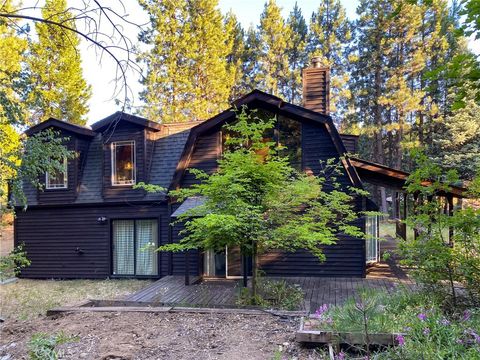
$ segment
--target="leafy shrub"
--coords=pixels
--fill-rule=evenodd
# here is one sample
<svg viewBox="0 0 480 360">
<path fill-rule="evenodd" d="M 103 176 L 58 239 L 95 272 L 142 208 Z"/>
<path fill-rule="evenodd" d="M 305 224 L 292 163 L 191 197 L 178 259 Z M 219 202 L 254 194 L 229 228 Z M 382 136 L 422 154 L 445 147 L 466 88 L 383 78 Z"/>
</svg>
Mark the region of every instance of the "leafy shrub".
<svg viewBox="0 0 480 360">
<path fill-rule="evenodd" d="M 304 297 L 304 294 L 301 288 L 297 285 L 293 285 L 284 280 L 270 280 L 261 276 L 258 281 L 258 292 L 254 299 L 252 296 L 248 288 L 242 288 L 237 303 L 240 305 L 258 305 L 264 307 L 268 307 L 286 310 L 297 310 L 302 302 Z"/>
<path fill-rule="evenodd" d="M 399 291 L 393 295 L 387 293 L 367 291 L 361 294 L 358 301 L 351 300 L 343 306 L 333 307 L 322 305 L 314 315 L 320 322 L 320 329 L 341 332 L 360 332 L 369 334 L 378 333 L 404 333 L 397 336 L 398 346 L 377 353 L 369 358 L 382 359 L 404 360 L 425 359 L 480 359 L 480 308 L 451 313 L 444 310 L 441 305 L 442 301 L 433 294 L 424 292 L 413 293 L 406 291 Z M 347 353 L 342 353 L 341 358 L 348 359 Z"/>
<path fill-rule="evenodd" d="M 26 252 L 23 250 L 23 246 L 21 245 L 17 247 L 8 255 L 0 257 L 0 282 L 15 276 L 18 274 L 21 269 L 30 265 L 30 262 L 26 256 Z"/>
<path fill-rule="evenodd" d="M 454 209 L 451 215 L 445 212 L 446 203 L 442 194 L 450 192 L 449 184 L 458 183 L 458 176 L 454 171 L 450 171 L 445 174 L 438 166 L 434 164 L 422 153 L 414 154 L 418 167 L 410 176 L 408 180 L 407 191 L 418 196 L 415 206 L 415 210 L 407 217 L 406 224 L 417 231 L 417 237 L 400 242 L 400 254 L 403 259 L 402 263 L 412 268 L 411 272 L 417 281 L 433 292 L 449 301 L 453 309 L 463 302 L 467 302 L 471 305 L 480 306 L 480 209 L 469 207 L 462 209 Z M 457 285 L 461 285 L 463 289 L 459 291 Z M 472 197 L 480 195 L 472 193 Z M 426 182 L 431 185 L 425 186 Z"/>
<path fill-rule="evenodd" d="M 28 344 L 29 352 L 29 358 L 32 360 L 57 360 L 59 356 L 56 350 L 56 346 L 69 342 L 78 341 L 78 337 L 67 336 L 64 332 L 60 332 L 55 335 L 51 335 L 44 333 L 40 332 L 33 335 Z"/>
</svg>

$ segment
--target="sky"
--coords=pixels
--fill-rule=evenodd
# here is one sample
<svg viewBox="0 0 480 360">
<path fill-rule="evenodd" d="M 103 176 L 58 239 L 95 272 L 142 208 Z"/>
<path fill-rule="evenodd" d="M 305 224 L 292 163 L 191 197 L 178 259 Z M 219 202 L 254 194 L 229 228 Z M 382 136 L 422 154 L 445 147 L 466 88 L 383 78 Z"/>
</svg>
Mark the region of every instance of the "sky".
<svg viewBox="0 0 480 360">
<path fill-rule="evenodd" d="M 110 115 L 122 107 L 115 102 L 115 98 L 123 100 L 124 96 L 116 92 L 115 71 L 115 63 L 106 55 L 100 58 L 96 49 L 82 40 L 81 45 L 82 64 L 85 79 L 92 87 L 92 97 L 89 103 L 90 112 L 87 116 L 87 124 L 90 124 Z M 251 26 L 257 26 L 264 4 L 264 0 L 219 0 L 219 7 L 223 14 L 231 10 L 235 13 L 244 28 Z M 144 24 L 148 22 L 148 17 L 136 0 L 123 1 L 128 20 L 137 24 Z M 142 103 L 138 100 L 138 93 L 143 89 L 139 82 L 140 77 L 139 73 L 129 72 L 127 76 L 127 81 L 130 91 L 130 96 L 133 100 L 131 112 Z M 308 23 L 312 13 L 318 6 L 319 0 L 297 0 Z M 340 0 L 346 9 L 347 15 L 351 20 L 356 17 L 355 11 L 359 0 Z M 277 4 L 281 6 L 285 19 L 294 6 L 296 0 L 277 0 Z M 126 25 L 124 31 L 132 42 L 136 43 L 139 28 Z M 478 55 L 480 52 L 480 41 L 470 40 L 470 46 Z M 123 13 L 123 9 L 119 9 L 119 13 Z"/>
</svg>

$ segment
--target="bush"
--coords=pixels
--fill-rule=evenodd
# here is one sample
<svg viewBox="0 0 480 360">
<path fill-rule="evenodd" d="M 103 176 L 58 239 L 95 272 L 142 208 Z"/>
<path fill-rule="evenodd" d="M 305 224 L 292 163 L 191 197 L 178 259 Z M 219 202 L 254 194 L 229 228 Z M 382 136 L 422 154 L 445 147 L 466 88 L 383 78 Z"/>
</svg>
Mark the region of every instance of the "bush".
<svg viewBox="0 0 480 360">
<path fill-rule="evenodd" d="M 30 265 L 30 261 L 26 258 L 26 252 L 23 250 L 23 246 L 20 245 L 13 250 L 9 255 L 0 257 L 0 282 L 4 281 L 17 275 L 21 269 Z"/>
<path fill-rule="evenodd" d="M 418 283 L 450 301 L 452 309 L 465 302 L 475 306 L 480 305 L 480 209 L 469 207 L 462 209 L 454 209 L 451 215 L 446 212 L 446 201 L 443 194 L 450 192 L 449 184 L 454 184 L 459 180 L 455 172 L 443 173 L 441 169 L 422 154 L 415 154 L 419 167 L 409 176 L 407 191 L 418 196 L 414 211 L 406 218 L 406 224 L 417 231 L 417 237 L 400 242 L 400 254 L 403 264 L 412 268 L 411 272 Z M 479 196 L 473 192 L 471 196 Z M 431 184 L 425 187 L 425 183 Z"/>
<path fill-rule="evenodd" d="M 238 299 L 237 304 L 242 305 L 260 305 L 258 306 L 287 310 L 297 310 L 302 302 L 304 297 L 304 294 L 301 288 L 297 285 L 293 285 L 284 280 L 271 280 L 261 277 L 258 281 L 258 292 L 254 299 L 252 296 L 248 288 L 242 288 Z"/>
</svg>

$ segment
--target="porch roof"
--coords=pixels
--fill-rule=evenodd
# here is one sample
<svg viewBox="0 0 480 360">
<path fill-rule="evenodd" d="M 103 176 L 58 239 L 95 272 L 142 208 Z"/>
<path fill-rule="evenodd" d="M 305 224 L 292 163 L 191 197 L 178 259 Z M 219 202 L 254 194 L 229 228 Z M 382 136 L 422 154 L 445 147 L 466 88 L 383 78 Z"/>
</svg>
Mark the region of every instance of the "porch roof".
<svg viewBox="0 0 480 360">
<path fill-rule="evenodd" d="M 376 163 L 357 158 L 350 157 L 350 163 L 357 171 L 362 181 L 364 181 L 376 185 L 403 191 L 407 180 L 410 174 L 407 172 L 392 168 Z M 466 197 L 465 192 L 468 190 L 464 187 L 456 185 L 450 185 L 450 191 L 446 195 L 450 195 L 454 197 L 461 198 Z M 427 186 L 431 185 L 433 181 L 424 181 L 422 185 Z"/>
</svg>

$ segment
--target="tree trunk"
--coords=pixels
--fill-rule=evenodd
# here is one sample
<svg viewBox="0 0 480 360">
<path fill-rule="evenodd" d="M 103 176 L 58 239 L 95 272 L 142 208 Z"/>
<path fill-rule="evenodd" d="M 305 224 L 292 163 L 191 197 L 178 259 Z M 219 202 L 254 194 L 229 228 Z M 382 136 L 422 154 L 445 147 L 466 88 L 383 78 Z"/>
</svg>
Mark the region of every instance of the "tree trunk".
<svg viewBox="0 0 480 360">
<path fill-rule="evenodd" d="M 257 242 L 253 240 L 252 259 L 252 290 L 251 295 L 252 293 L 252 300 L 256 306 L 257 298 L 257 279 L 258 273 L 257 269 L 258 265 L 258 253 Z"/>
</svg>

